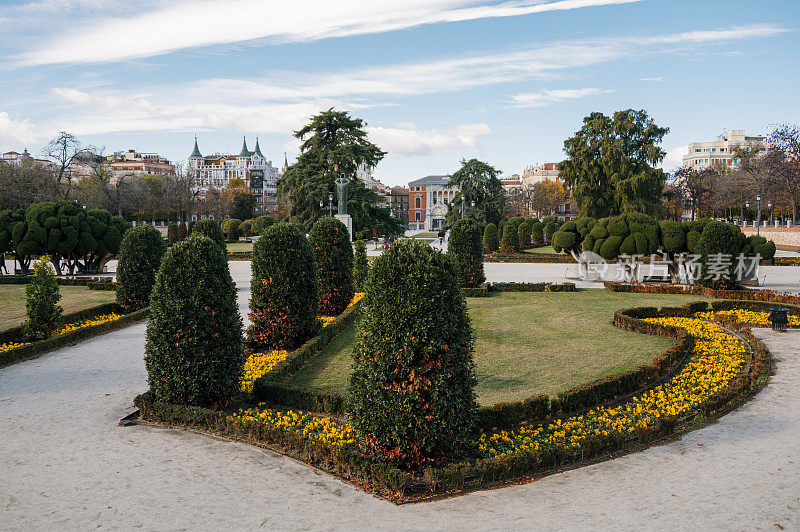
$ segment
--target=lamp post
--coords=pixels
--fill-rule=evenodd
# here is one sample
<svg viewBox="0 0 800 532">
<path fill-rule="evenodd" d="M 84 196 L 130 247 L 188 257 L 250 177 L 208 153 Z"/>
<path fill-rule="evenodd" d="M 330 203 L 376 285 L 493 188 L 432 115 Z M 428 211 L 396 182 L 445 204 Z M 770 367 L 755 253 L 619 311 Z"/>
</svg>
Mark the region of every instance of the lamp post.
<svg viewBox="0 0 800 532">
<path fill-rule="evenodd" d="M 760 235 L 761 215 L 761 204 L 762 196 L 758 193 L 756 197 L 757 214 L 757 218 L 756 222 L 757 228 L 757 235 Z M 768 209 L 772 209 L 772 201 L 769 201 L 767 204 Z M 746 208 L 750 209 L 750 202 L 746 200 L 745 204 Z"/>
<path fill-rule="evenodd" d="M 329 194 L 329 216 L 332 216 L 332 206 L 333 194 Z"/>
</svg>

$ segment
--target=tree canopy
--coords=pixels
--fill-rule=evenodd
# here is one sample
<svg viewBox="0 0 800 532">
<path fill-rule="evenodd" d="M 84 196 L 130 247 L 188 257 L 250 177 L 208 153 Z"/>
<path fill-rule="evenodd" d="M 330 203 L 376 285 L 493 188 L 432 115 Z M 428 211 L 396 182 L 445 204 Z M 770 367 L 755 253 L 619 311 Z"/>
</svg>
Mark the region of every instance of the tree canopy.
<svg viewBox="0 0 800 532">
<path fill-rule="evenodd" d="M 347 212 L 353 217 L 355 231 L 373 231 L 379 224 L 381 229 L 393 233 L 399 232 L 399 224 L 392 225 L 388 210 L 376 207 L 380 200 L 378 194 L 366 187 L 356 176 L 359 167 L 371 168 L 377 165 L 386 153 L 368 139 L 364 128 L 367 124 L 362 120 L 351 116 L 345 111 L 336 111 L 331 108 L 314 116 L 308 124 L 293 134 L 302 141 L 300 154 L 296 162 L 289 167 L 278 181 L 278 192 L 288 196 L 291 202 L 290 218 L 292 222 L 300 223 L 307 231 L 320 216 L 328 214 L 329 197 L 337 198 L 335 181 L 342 176 L 349 179 Z M 380 210 L 388 211 L 384 217 Z"/>
<path fill-rule="evenodd" d="M 660 162 L 666 154 L 658 145 L 670 129 L 657 126 L 645 110 L 628 110 L 615 112 L 612 118 L 597 111 L 584 118 L 584 125 L 575 135 L 565 141 L 564 148 L 568 158 L 559 165 L 559 176 L 570 189 L 582 215 L 597 218 L 629 212 L 636 212 L 657 215 L 661 209 L 661 198 L 667 174 L 653 166 Z"/>
<path fill-rule="evenodd" d="M 488 223 L 499 223 L 503 216 L 506 206 L 506 198 L 501 184 L 498 177 L 502 172 L 487 163 L 474 159 L 469 160 L 461 159 L 461 168 L 452 174 L 448 186 L 457 188 L 458 192 L 451 204 L 449 225 L 455 224 L 455 219 L 461 217 L 462 197 L 465 210 L 465 214 L 477 219 L 484 225 Z"/>
</svg>

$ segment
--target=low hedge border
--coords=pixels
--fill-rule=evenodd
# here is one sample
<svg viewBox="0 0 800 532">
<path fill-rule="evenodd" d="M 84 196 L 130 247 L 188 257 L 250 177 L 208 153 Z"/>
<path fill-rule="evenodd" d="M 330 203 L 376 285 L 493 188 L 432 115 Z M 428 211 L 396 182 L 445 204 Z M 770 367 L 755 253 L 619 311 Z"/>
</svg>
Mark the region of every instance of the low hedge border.
<svg viewBox="0 0 800 532">
<path fill-rule="evenodd" d="M 546 282 L 528 283 L 505 282 L 490 283 L 489 291 L 494 292 L 576 292 L 576 284 L 567 282 L 565 283 L 550 283 Z"/>
<path fill-rule="evenodd" d="M 229 261 L 252 261 L 252 252 L 248 251 L 243 252 L 239 251 L 234 252 L 228 251 L 227 256 Z"/>
<path fill-rule="evenodd" d="M 74 344 L 89 338 L 122 328 L 147 318 L 149 307 L 124 315 L 119 319 L 100 324 L 85 327 L 14 349 L 0 353 L 0 368 L 22 361 L 38 357 L 50 351 L 69 345 Z M 120 313 L 124 311 L 115 303 L 108 303 L 64 316 L 65 323 L 71 323 L 114 312 Z M 22 327 L 16 327 L 0 333 L 0 343 L 19 340 L 22 334 Z"/>
<path fill-rule="evenodd" d="M 110 277 L 70 277 L 56 276 L 56 281 L 59 286 L 86 286 L 92 289 L 92 285 L 103 284 L 115 284 Z M 29 284 L 33 277 L 32 275 L 24 276 L 17 275 L 11 276 L 0 275 L 0 285 L 22 285 Z M 97 289 L 110 289 L 108 288 L 94 288 Z"/>
<path fill-rule="evenodd" d="M 655 285 L 636 283 L 604 282 L 605 290 L 616 292 L 675 294 L 699 295 L 713 299 L 728 299 L 744 301 L 766 301 L 783 304 L 800 305 L 800 296 L 787 293 L 782 293 L 766 290 L 749 289 L 735 290 L 717 290 L 696 285 Z"/>
<path fill-rule="evenodd" d="M 326 444 L 304 440 L 298 434 L 256 424 L 238 424 L 227 421 L 228 412 L 154 402 L 148 392 L 134 399 L 142 420 L 223 436 L 279 451 L 337 475 L 365 490 L 384 496 L 395 502 L 409 502 L 451 496 L 468 491 L 522 481 L 577 467 L 644 448 L 662 439 L 693 430 L 735 408 L 752 396 L 766 384 L 771 368 L 770 355 L 764 344 L 754 337 L 748 328 L 742 326 L 736 331 L 750 343 L 748 371 L 736 378 L 729 387 L 707 401 L 691 414 L 678 418 L 664 418 L 651 430 L 620 440 L 598 436 L 584 443 L 582 451 L 571 451 L 565 448 L 556 447 L 455 463 L 439 468 L 427 468 L 418 476 L 373 460 L 357 451 L 336 449 Z M 619 310 L 618 319 L 621 325 L 657 334 L 671 335 L 683 329 L 655 324 L 636 323 L 646 317 L 686 315 L 695 309 L 688 306 L 678 308 L 666 308 L 659 311 L 653 308 Z M 536 411 L 539 407 L 532 401 L 529 406 Z"/>
<path fill-rule="evenodd" d="M 489 262 L 522 263 L 577 263 L 571 255 L 547 253 L 503 253 L 498 251 L 490 253 L 484 254 L 484 263 Z"/>
</svg>

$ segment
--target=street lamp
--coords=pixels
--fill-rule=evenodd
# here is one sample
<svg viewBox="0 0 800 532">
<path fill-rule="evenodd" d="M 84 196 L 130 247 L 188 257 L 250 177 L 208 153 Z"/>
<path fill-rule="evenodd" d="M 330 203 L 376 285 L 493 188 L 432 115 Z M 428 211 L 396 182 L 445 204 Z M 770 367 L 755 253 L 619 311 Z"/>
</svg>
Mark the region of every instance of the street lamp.
<svg viewBox="0 0 800 532">
<path fill-rule="evenodd" d="M 332 207 L 333 193 L 329 194 L 329 216 L 332 216 Z"/>
<path fill-rule="evenodd" d="M 757 230 L 757 235 L 760 235 L 761 215 L 761 202 L 762 198 L 761 194 L 757 194 L 756 198 L 757 212 L 757 218 L 756 222 Z M 767 205 L 768 209 L 772 209 L 772 201 L 768 201 Z M 750 202 L 746 200 L 745 204 L 746 208 L 750 209 Z"/>
</svg>

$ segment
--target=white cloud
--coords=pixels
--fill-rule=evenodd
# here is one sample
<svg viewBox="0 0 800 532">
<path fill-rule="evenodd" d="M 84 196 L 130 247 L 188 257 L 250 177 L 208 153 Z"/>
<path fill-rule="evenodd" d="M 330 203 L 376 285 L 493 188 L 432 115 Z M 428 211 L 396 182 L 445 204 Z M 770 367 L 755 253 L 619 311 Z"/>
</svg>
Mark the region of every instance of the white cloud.
<svg viewBox="0 0 800 532">
<path fill-rule="evenodd" d="M 686 145 L 681 145 L 668 150 L 666 155 L 661 164 L 661 167 L 666 171 L 672 171 L 682 166 L 683 164 L 682 157 L 688 153 L 688 144 Z"/>
<path fill-rule="evenodd" d="M 540 107 L 566 100 L 575 99 L 612 92 L 612 90 L 607 90 L 596 88 L 584 88 L 582 89 L 559 89 L 545 90 L 538 92 L 531 92 L 512 95 L 510 101 L 513 107 Z"/>
<path fill-rule="evenodd" d="M 486 124 L 462 124 L 446 130 L 423 130 L 416 127 L 412 124 L 401 124 L 394 128 L 372 127 L 367 128 L 370 140 L 392 155 L 409 156 L 429 155 L 454 148 L 474 148 L 478 146 L 479 139 L 491 133 L 490 127 Z"/>
<path fill-rule="evenodd" d="M 661 82 L 664 78 L 664 76 L 659 76 L 657 77 L 656 77 L 639 78 L 640 81 L 657 82 Z"/>
<path fill-rule="evenodd" d="M 515 0 L 492 5 L 483 0 L 383 0 L 378 2 L 313 0 L 296 0 L 292 2 L 265 2 L 261 0 L 194 0 L 167 3 L 149 11 L 139 7 L 134 15 L 129 11 L 117 16 L 90 17 L 77 28 L 67 32 L 22 55 L 20 64 L 27 65 L 113 61 L 158 55 L 178 50 L 218 44 L 238 43 L 260 39 L 273 43 L 288 43 L 393 31 L 428 24 L 525 15 L 590 7 L 634 3 L 642 0 L 564 0 L 545 2 L 538 0 Z M 147 27 L 146 35 L 141 31 Z"/>
<path fill-rule="evenodd" d="M 0 111 L 0 146 L 5 145 L 15 145 L 12 149 L 19 150 L 19 145 L 24 145 L 33 142 L 36 137 L 33 131 L 33 126 L 27 119 L 19 120 L 15 120 L 6 112 Z"/>
</svg>

